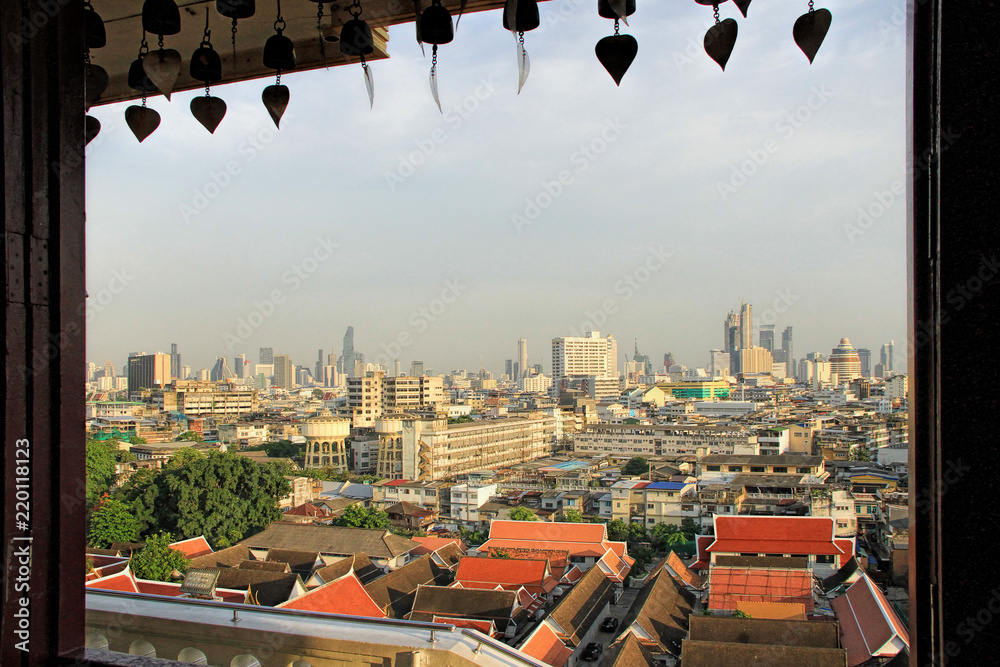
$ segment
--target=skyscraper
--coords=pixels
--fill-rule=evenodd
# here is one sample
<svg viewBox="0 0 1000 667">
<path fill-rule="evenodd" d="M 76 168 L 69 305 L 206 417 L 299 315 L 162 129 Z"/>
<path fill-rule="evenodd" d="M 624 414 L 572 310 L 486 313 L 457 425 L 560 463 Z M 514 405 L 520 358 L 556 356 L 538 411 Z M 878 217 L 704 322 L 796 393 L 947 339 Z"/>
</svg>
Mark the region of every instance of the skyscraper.
<svg viewBox="0 0 1000 667">
<path fill-rule="evenodd" d="M 317 381 L 322 381 L 323 377 L 323 372 L 324 360 L 323 349 L 318 349 L 318 355 L 313 376 Z"/>
<path fill-rule="evenodd" d="M 774 346 L 775 326 L 772 324 L 765 324 L 760 326 L 759 337 L 759 346 L 766 349 L 770 352 L 774 352 Z"/>
<path fill-rule="evenodd" d="M 401 367 L 401 362 L 397 357 L 394 362 L 394 377 L 402 377 Z"/>
<path fill-rule="evenodd" d="M 289 355 L 281 354 L 275 354 L 273 357 L 273 385 L 287 389 L 291 389 L 294 385 L 294 366 Z"/>
<path fill-rule="evenodd" d="M 425 371 L 424 366 L 424 362 L 420 361 L 412 361 L 411 363 L 410 376 L 417 377 L 423 376 Z"/>
<path fill-rule="evenodd" d="M 153 354 L 133 353 L 128 359 L 128 390 L 130 394 L 144 388 L 150 389 L 156 386 L 163 386 L 171 382 L 170 367 L 170 355 L 158 352 Z"/>
<path fill-rule="evenodd" d="M 739 345 L 740 349 L 745 349 L 753 347 L 753 329 L 752 304 L 742 303 L 739 316 Z"/>
<path fill-rule="evenodd" d="M 553 361 L 552 370 L 554 383 L 566 376 L 594 376 L 601 379 L 618 378 L 617 349 L 617 341 L 610 335 L 605 338 L 600 337 L 600 333 L 592 330 L 587 337 L 564 337 L 552 339 L 552 355 Z"/>
<path fill-rule="evenodd" d="M 225 357 L 218 357 L 216 362 L 210 372 L 209 379 L 212 381 L 225 381 L 232 380 L 236 375 Z"/>
<path fill-rule="evenodd" d="M 861 348 L 857 350 L 861 367 L 861 375 L 866 378 L 872 377 L 871 350 L 865 348 Z"/>
<path fill-rule="evenodd" d="M 248 373 L 248 365 L 246 359 L 245 354 L 239 354 L 234 357 L 234 364 L 233 369 L 236 377 L 242 379 L 246 377 Z"/>
<path fill-rule="evenodd" d="M 784 352 L 785 360 L 792 375 L 796 374 L 797 366 L 793 352 L 793 326 L 787 326 L 782 333 L 782 339 L 781 348 Z"/>
<path fill-rule="evenodd" d="M 512 380 L 516 380 L 513 374 L 513 361 L 514 360 L 510 359 L 505 360 L 504 374 L 508 376 L 508 378 Z"/>
<path fill-rule="evenodd" d="M 528 375 L 528 360 L 526 339 L 520 338 L 518 340 L 518 356 L 519 374 L 517 379 L 520 379 Z"/>
<path fill-rule="evenodd" d="M 181 362 L 181 356 L 178 352 L 178 347 L 176 343 L 171 343 L 170 362 L 171 374 L 172 378 L 179 378 L 181 374 L 182 363 Z"/>
<path fill-rule="evenodd" d="M 893 359 L 894 345 L 894 340 L 890 340 L 889 343 L 882 345 L 880 353 L 880 361 L 884 371 L 887 374 L 894 371 Z"/>
<path fill-rule="evenodd" d="M 724 344 L 723 348 L 724 352 L 731 353 L 738 349 L 739 343 L 739 319 L 737 314 L 730 310 L 727 316 L 724 325 Z"/>
<path fill-rule="evenodd" d="M 839 345 L 833 349 L 829 360 L 831 373 L 836 373 L 838 377 L 838 382 L 850 381 L 861 376 L 861 364 L 859 356 L 851 344 L 847 337 L 841 339 Z"/>
<path fill-rule="evenodd" d="M 665 371 L 669 372 L 669 369 L 676 363 L 673 354 L 667 351 L 664 356 L 664 361 L 663 363 Z"/>
<path fill-rule="evenodd" d="M 274 363 L 273 354 L 273 348 L 269 347 L 261 347 L 259 351 L 259 363 L 264 364 L 270 364 Z"/>
</svg>

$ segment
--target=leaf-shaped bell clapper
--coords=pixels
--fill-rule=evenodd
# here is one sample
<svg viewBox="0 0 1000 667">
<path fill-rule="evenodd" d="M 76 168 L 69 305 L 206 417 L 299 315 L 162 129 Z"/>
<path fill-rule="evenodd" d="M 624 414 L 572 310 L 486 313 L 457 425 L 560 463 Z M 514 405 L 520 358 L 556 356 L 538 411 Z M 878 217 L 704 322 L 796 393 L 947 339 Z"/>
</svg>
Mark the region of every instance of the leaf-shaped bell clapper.
<svg viewBox="0 0 1000 667">
<path fill-rule="evenodd" d="M 421 38 L 424 42 L 435 45 L 450 43 L 454 37 L 454 26 L 450 12 L 440 4 L 440 0 L 433 0 L 433 4 L 424 10 L 420 17 L 420 32 Z"/>
<path fill-rule="evenodd" d="M 621 4 L 625 6 L 625 16 L 630 16 L 636 12 L 636 0 L 598 0 L 598 12 L 601 17 L 609 19 L 621 18 L 625 18 L 616 13 L 616 8 L 619 12 Z"/>
<path fill-rule="evenodd" d="M 157 88 L 147 75 L 143 66 L 142 58 L 138 58 L 131 63 L 128 74 L 127 81 L 130 88 L 137 91 L 149 93 L 158 92 Z"/>
<path fill-rule="evenodd" d="M 255 12 L 255 0 L 217 0 L 216 4 L 218 12 L 223 16 L 233 19 L 245 19 L 254 16 Z"/>
<path fill-rule="evenodd" d="M 293 41 L 279 32 L 269 37 L 264 46 L 263 63 L 266 67 L 282 71 L 296 68 L 296 59 Z"/>
<path fill-rule="evenodd" d="M 144 31 L 156 35 L 173 35 L 179 33 L 181 29 L 180 15 L 178 7 L 174 0 L 145 0 L 142 10 L 142 24 Z"/>
<path fill-rule="evenodd" d="M 517 32 L 525 32 L 533 30 L 539 27 L 540 20 L 537 0 L 506 0 L 506 5 L 503 15 L 503 27 L 507 30 Z M 510 13 L 516 14 L 513 18 L 513 25 L 510 25 Z M 511 11 L 513 3 L 516 3 L 516 7 Z"/>
<path fill-rule="evenodd" d="M 88 0 L 85 4 L 84 22 L 85 30 L 85 44 L 88 49 L 95 49 L 104 47 L 107 43 L 105 26 L 103 21 Z"/>
<path fill-rule="evenodd" d="M 374 41 L 371 29 L 368 23 L 358 18 L 352 18 L 344 23 L 339 36 L 340 52 L 346 56 L 355 57 L 374 53 Z"/>
<path fill-rule="evenodd" d="M 220 55 L 210 46 L 200 46 L 193 54 L 191 59 L 189 71 L 192 78 L 208 83 L 214 83 L 222 79 L 222 65 Z"/>
</svg>

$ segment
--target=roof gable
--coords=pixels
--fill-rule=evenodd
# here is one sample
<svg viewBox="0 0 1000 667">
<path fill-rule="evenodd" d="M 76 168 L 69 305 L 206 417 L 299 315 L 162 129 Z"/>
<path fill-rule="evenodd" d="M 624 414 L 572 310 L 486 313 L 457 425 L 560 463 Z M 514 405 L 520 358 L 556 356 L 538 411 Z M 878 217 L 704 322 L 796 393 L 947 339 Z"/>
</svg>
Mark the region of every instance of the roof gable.
<svg viewBox="0 0 1000 667">
<path fill-rule="evenodd" d="M 386 613 L 375 602 L 352 571 L 341 577 L 318 587 L 301 596 L 276 605 L 280 608 L 356 616 L 386 618 Z"/>
</svg>

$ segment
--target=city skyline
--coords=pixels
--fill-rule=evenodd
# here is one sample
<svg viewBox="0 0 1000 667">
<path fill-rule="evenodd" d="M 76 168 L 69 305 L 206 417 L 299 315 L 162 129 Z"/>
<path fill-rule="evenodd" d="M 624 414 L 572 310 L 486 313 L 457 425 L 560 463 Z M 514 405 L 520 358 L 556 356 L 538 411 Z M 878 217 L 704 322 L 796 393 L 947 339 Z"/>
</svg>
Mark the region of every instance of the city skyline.
<svg viewBox="0 0 1000 667">
<path fill-rule="evenodd" d="M 530 35 L 531 76 L 518 96 L 511 36 L 498 28 L 498 12 L 466 15 L 439 70 L 443 116 L 428 98 L 425 60 L 406 26 L 390 29 L 390 60 L 374 63 L 376 102 L 371 111 L 356 67 L 283 74 L 292 96 L 281 130 L 276 132 L 260 106 L 260 80 L 212 89 L 230 108 L 214 136 L 189 117 L 190 92 L 148 101 L 163 116 L 162 127 L 140 146 L 122 124 L 123 104 L 91 109 L 105 129 L 88 148 L 88 360 L 121 364 L 130 349 L 167 350 L 175 341 L 192 369 L 269 345 L 307 366 L 350 324 L 357 328 L 357 351 L 408 363 L 417 359 L 436 372 L 459 368 L 499 370 L 516 352 L 516 339 L 528 340 L 529 361 L 550 369 L 549 341 L 593 328 L 639 344 L 648 355 L 670 352 L 684 366 L 705 367 L 710 349 L 722 348 L 717 321 L 742 300 L 754 305 L 754 321 L 795 327 L 797 357 L 813 350 L 827 355 L 842 337 L 873 351 L 894 339 L 896 368 L 906 359 L 905 206 L 896 184 L 905 182 L 905 35 L 892 6 L 855 1 L 840 2 L 822 50 L 811 66 L 791 40 L 788 7 L 754 6 L 740 24 L 740 38 L 725 73 L 704 54 L 700 41 L 712 17 L 696 3 L 643 5 L 629 22 L 641 50 L 618 88 L 592 56 L 593 43 L 611 29 L 586 3 L 554 24 L 545 2 L 541 27 Z M 353 160 L 350 170 L 333 166 L 346 154 Z"/>
</svg>

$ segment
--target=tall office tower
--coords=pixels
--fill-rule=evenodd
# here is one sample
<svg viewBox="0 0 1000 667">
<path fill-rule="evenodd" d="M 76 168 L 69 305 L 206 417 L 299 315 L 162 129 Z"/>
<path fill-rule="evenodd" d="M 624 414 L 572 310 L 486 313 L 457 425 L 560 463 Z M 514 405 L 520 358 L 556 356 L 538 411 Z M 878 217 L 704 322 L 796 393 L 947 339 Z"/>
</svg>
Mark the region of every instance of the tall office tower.
<svg viewBox="0 0 1000 667">
<path fill-rule="evenodd" d="M 731 353 L 739 348 L 739 319 L 737 314 L 731 311 L 727 315 L 724 324 L 724 352 Z"/>
<path fill-rule="evenodd" d="M 770 352 L 763 348 L 759 347 L 751 347 L 738 350 L 736 354 L 739 360 L 739 372 L 746 374 L 768 374 L 772 372 L 773 358 Z"/>
<path fill-rule="evenodd" d="M 287 389 L 291 389 L 294 385 L 294 366 L 289 355 L 283 354 L 275 354 L 273 357 L 273 385 Z"/>
<path fill-rule="evenodd" d="M 402 377 L 401 367 L 401 362 L 397 357 L 394 361 L 394 377 Z"/>
<path fill-rule="evenodd" d="M 520 362 L 514 362 L 512 369 L 512 374 L 513 372 L 512 378 L 521 378 L 522 373 L 521 371 Z"/>
<path fill-rule="evenodd" d="M 176 343 L 172 343 L 170 355 L 171 362 L 171 374 L 172 378 L 179 378 L 181 374 L 181 356 L 178 352 L 178 347 Z"/>
<path fill-rule="evenodd" d="M 158 352 L 153 354 L 144 354 L 134 353 L 129 357 L 127 381 L 129 395 L 144 388 L 150 389 L 156 386 L 163 386 L 171 383 L 170 364 L 170 355 Z"/>
<path fill-rule="evenodd" d="M 516 379 L 521 379 L 527 376 L 529 371 L 528 364 L 527 346 L 525 338 L 518 338 L 518 356 L 519 374 Z"/>
<path fill-rule="evenodd" d="M 740 349 L 744 349 L 753 347 L 753 327 L 752 304 L 742 303 L 739 316 L 739 345 Z"/>
<path fill-rule="evenodd" d="M 668 372 L 671 367 L 676 364 L 674 356 L 670 352 L 666 352 L 664 356 L 664 361 L 663 363 L 665 372 Z"/>
<path fill-rule="evenodd" d="M 888 374 L 894 371 L 893 359 L 894 345 L 894 340 L 890 340 L 889 343 L 882 345 L 880 355 L 880 360 L 884 373 Z"/>
<path fill-rule="evenodd" d="M 796 366 L 793 351 L 793 326 L 787 326 L 782 333 L 781 349 L 785 352 L 785 361 L 789 364 L 789 368 L 792 369 L 792 375 L 795 375 Z"/>
<path fill-rule="evenodd" d="M 296 370 L 297 385 L 303 386 L 312 383 L 313 379 L 309 369 L 304 366 L 298 366 Z"/>
<path fill-rule="evenodd" d="M 191 376 L 191 369 L 190 365 L 183 365 L 182 368 L 182 375 L 177 379 L 189 379 Z"/>
<path fill-rule="evenodd" d="M 709 372 L 713 377 L 724 377 L 730 375 L 730 362 L 731 354 L 722 350 L 716 349 L 710 351 Z"/>
<path fill-rule="evenodd" d="M 774 342 L 775 326 L 765 324 L 760 326 L 759 337 L 759 346 L 768 350 L 768 351 L 773 353 L 774 349 Z"/>
<path fill-rule="evenodd" d="M 323 367 L 323 374 L 322 378 L 323 386 L 328 387 L 334 387 L 338 386 L 338 375 L 335 366 L 329 364 Z"/>
<path fill-rule="evenodd" d="M 264 364 L 273 364 L 274 362 L 273 347 L 261 347 L 259 350 L 259 363 Z"/>
<path fill-rule="evenodd" d="M 324 357 L 322 349 L 318 349 L 318 355 L 317 360 L 315 364 L 314 371 L 312 374 L 313 378 L 318 381 L 322 380 L 323 376 Z"/>
<path fill-rule="evenodd" d="M 94 380 L 97 367 L 95 363 L 91 362 L 87 364 L 87 381 L 90 382 Z"/>
<path fill-rule="evenodd" d="M 507 375 L 510 380 L 516 380 L 513 374 L 513 360 L 508 358 L 505 362 L 504 370 L 504 374 Z"/>
<path fill-rule="evenodd" d="M 109 360 L 104 364 L 103 371 L 104 369 L 104 377 L 108 377 L 113 378 L 115 374 L 114 364 Z M 127 372 L 127 366 L 126 368 L 126 374 Z"/>
<path fill-rule="evenodd" d="M 861 373 L 862 377 L 869 378 L 872 376 L 871 351 L 865 348 L 859 348 L 857 351 L 859 357 L 861 368 Z"/>
<path fill-rule="evenodd" d="M 197 373 L 197 380 L 202 381 L 208 381 L 210 372 L 209 369 L 200 369 Z"/>
<path fill-rule="evenodd" d="M 243 379 L 245 378 L 248 372 L 248 363 L 247 365 L 245 354 L 239 354 L 234 357 L 234 364 L 233 368 L 236 378 Z"/>
<path fill-rule="evenodd" d="M 542 365 L 543 364 L 539 363 L 538 364 L 534 364 L 532 365 L 530 370 L 530 374 L 541 374 L 542 372 Z"/>
<path fill-rule="evenodd" d="M 420 377 L 424 375 L 425 371 L 424 366 L 424 362 L 420 361 L 412 361 L 410 369 L 410 376 L 416 377 Z"/>
<path fill-rule="evenodd" d="M 210 373 L 209 379 L 212 381 L 228 381 L 233 379 L 236 375 L 225 357 L 218 357 L 217 360 Z"/>
<path fill-rule="evenodd" d="M 861 377 L 861 364 L 859 356 L 851 344 L 847 337 L 841 339 L 839 345 L 833 349 L 829 360 L 831 373 L 836 373 L 838 378 L 838 382 L 843 382 L 852 380 Z"/>
<path fill-rule="evenodd" d="M 344 374 L 354 378 L 354 367 L 357 360 L 354 348 L 354 326 L 348 326 L 343 339 L 342 353 L 343 363 L 343 370 Z"/>
</svg>

